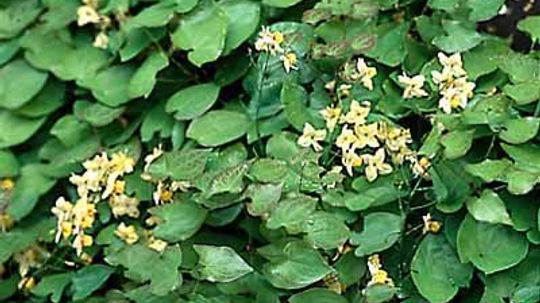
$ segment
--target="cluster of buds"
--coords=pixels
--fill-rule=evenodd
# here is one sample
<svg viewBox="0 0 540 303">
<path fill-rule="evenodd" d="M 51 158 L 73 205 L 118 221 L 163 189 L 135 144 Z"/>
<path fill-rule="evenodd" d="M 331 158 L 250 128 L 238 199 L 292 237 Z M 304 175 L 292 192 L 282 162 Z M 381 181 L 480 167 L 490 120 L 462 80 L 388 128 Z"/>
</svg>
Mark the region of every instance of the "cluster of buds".
<svg viewBox="0 0 540 303">
<path fill-rule="evenodd" d="M 288 73 L 292 70 L 298 70 L 297 61 L 298 61 L 297 56 L 293 51 L 284 49 L 283 45 L 285 41 L 284 35 L 278 31 L 272 31 L 267 27 L 263 26 L 254 45 L 256 50 L 260 52 L 266 52 L 274 56 L 276 55 L 280 55 L 280 60 L 281 60 L 286 71 Z"/>
<path fill-rule="evenodd" d="M 111 20 L 108 16 L 104 15 L 100 15 L 98 11 L 99 4 L 99 0 L 82 0 L 83 5 L 80 6 L 77 11 L 77 22 L 78 26 L 84 26 L 88 24 L 94 24 L 99 30 L 99 32 L 94 39 L 93 46 L 98 48 L 105 49 L 108 47 L 109 42 L 109 38 L 106 31 L 111 26 Z"/>
<path fill-rule="evenodd" d="M 439 61 L 443 68 L 441 71 L 433 71 L 432 76 L 433 82 L 438 85 L 440 97 L 439 106 L 444 113 L 451 113 L 453 110 L 466 107 L 469 99 L 473 96 L 473 91 L 475 87 L 475 83 L 467 81 L 467 74 L 463 67 L 461 56 L 459 53 L 448 56 L 439 52 L 438 57 Z"/>
<path fill-rule="evenodd" d="M 74 236 L 71 247 L 75 248 L 78 256 L 82 254 L 83 248 L 93 245 L 93 237 L 85 232 L 93 226 L 97 212 L 96 208 L 96 204 L 103 200 L 108 199 L 114 216 L 118 216 L 126 214 L 135 218 L 140 214 L 137 208 L 138 200 L 126 196 L 124 192 L 125 183 L 121 178 L 125 174 L 133 172 L 135 163 L 134 159 L 121 152 L 113 154 L 110 159 L 106 153 L 104 153 L 84 162 L 83 165 L 85 172 L 81 175 L 72 175 L 69 180 L 73 184 L 77 187 L 78 199 L 73 203 L 69 202 L 63 196 L 57 199 L 55 207 L 52 208 L 52 212 L 57 218 L 57 231 L 55 240 L 58 242 L 62 239 L 68 239 Z"/>
</svg>

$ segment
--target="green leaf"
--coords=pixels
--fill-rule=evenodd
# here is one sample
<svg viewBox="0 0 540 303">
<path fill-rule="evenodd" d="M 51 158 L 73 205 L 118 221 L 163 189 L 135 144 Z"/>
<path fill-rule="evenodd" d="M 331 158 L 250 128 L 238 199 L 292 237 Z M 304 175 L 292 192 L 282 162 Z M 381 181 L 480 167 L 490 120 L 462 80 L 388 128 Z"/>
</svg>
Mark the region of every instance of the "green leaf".
<svg viewBox="0 0 540 303">
<path fill-rule="evenodd" d="M 168 99 L 165 110 L 169 113 L 175 112 L 175 119 L 180 120 L 191 120 L 200 116 L 210 109 L 217 100 L 220 92 L 220 87 L 219 87 L 213 83 L 208 83 L 204 84 L 199 84 L 185 88 L 177 92 Z"/>
<path fill-rule="evenodd" d="M 347 226 L 344 222 L 342 218 L 337 215 L 323 211 L 317 211 L 308 217 L 304 223 L 303 231 L 308 234 L 304 237 L 308 242 L 312 243 L 315 248 L 320 248 L 326 250 L 335 249 L 342 246 L 348 239 L 350 232 Z"/>
<path fill-rule="evenodd" d="M 454 249 L 442 235 L 434 235 L 428 234 L 422 241 L 416 251 L 411 263 L 411 270 L 412 278 L 421 295 L 427 299 L 432 303 L 440 303 L 449 302 L 457 293 L 460 287 L 468 287 L 471 278 L 473 270 L 472 266 L 460 262 Z"/>
<path fill-rule="evenodd" d="M 345 206 L 352 211 L 359 211 L 389 203 L 407 195 L 406 191 L 401 190 L 394 185 L 393 175 L 376 178 L 378 179 L 373 182 L 369 182 L 363 177 L 355 179 L 352 185 L 354 189 L 357 193 L 346 193 L 345 198 Z"/>
<path fill-rule="evenodd" d="M 474 130 L 468 130 L 464 131 L 452 131 L 446 134 L 441 137 L 441 143 L 444 147 L 444 154 L 446 158 L 450 159 L 454 159 L 459 158 L 465 155 L 468 151 L 471 148 L 474 136 Z"/>
<path fill-rule="evenodd" d="M 93 103 L 86 101 L 77 101 L 74 105 L 74 113 L 77 117 L 79 119 L 87 122 L 93 126 L 98 127 L 102 127 L 107 125 L 111 123 L 121 115 L 125 111 L 125 107 L 121 107 L 113 108 L 103 105 L 99 103 Z"/>
<path fill-rule="evenodd" d="M 509 52 L 505 58 L 499 62 L 499 68 L 509 75 L 510 79 L 513 83 L 529 82 L 532 80 L 538 79 L 540 72 L 539 61 L 533 57 L 524 54 L 513 52 Z"/>
<path fill-rule="evenodd" d="M 289 298 L 288 302 L 293 303 L 348 303 L 347 299 L 346 299 L 335 292 L 331 290 L 324 288 L 311 288 L 303 292 L 295 294 Z"/>
<path fill-rule="evenodd" d="M 103 285 L 114 271 L 114 268 L 109 267 L 104 265 L 96 264 L 84 267 L 76 272 L 72 277 L 73 289 L 74 289 L 73 300 L 78 300 L 86 298 Z"/>
<path fill-rule="evenodd" d="M 157 51 L 149 55 L 142 65 L 137 70 L 133 75 L 133 77 L 131 78 L 127 87 L 128 94 L 130 98 L 134 98 L 143 96 L 145 99 L 149 96 L 153 89 L 156 83 L 156 77 L 158 72 L 163 69 L 169 65 L 169 61 L 167 56 L 161 52 Z"/>
<path fill-rule="evenodd" d="M 171 37 L 174 46 L 189 51 L 188 58 L 193 64 L 200 67 L 205 63 L 215 61 L 221 54 L 225 45 L 228 22 L 226 13 L 216 4 L 210 4 L 201 6 L 193 12 L 182 18 L 176 30 Z"/>
<path fill-rule="evenodd" d="M 274 159 L 267 158 L 263 158 L 257 160 L 251 167 L 249 172 L 249 176 L 260 182 L 272 182 L 276 183 L 281 182 L 287 173 L 288 169 L 285 161 Z"/>
<path fill-rule="evenodd" d="M 514 266 L 523 260 L 527 254 L 529 246 L 527 239 L 521 234 L 506 226 L 479 222 L 475 220 L 470 216 L 466 216 L 458 230 L 457 245 L 459 256 L 462 262 L 471 262 L 479 269 L 487 274 L 491 274 Z"/>
<path fill-rule="evenodd" d="M 505 141 L 512 144 L 519 144 L 524 143 L 534 138 L 538 132 L 540 125 L 540 118 L 528 117 L 523 118 L 511 119 L 504 121 L 502 126 L 503 128 L 499 135 L 500 138 Z"/>
<path fill-rule="evenodd" d="M 540 99 L 540 81 L 534 80 L 530 82 L 526 82 L 515 84 L 508 84 L 503 87 L 503 92 L 510 97 L 519 105 L 524 105 L 529 104 L 539 99 Z"/>
<path fill-rule="evenodd" d="M 501 8 L 505 1 L 503 0 L 467 0 L 467 6 L 472 10 L 469 16 L 469 20 L 477 22 L 480 21 L 485 21 L 493 17 L 497 16 Z"/>
<path fill-rule="evenodd" d="M 0 233 L 0 263 L 4 263 L 8 261 L 12 255 L 21 251 L 29 247 L 40 239 L 43 240 L 50 239 L 52 230 L 54 230 L 56 222 L 51 217 L 45 218 L 34 218 L 34 220 L 29 220 L 29 222 L 22 222 L 9 231 Z"/>
<path fill-rule="evenodd" d="M 302 1 L 303 0 L 263 0 L 263 4 L 269 6 L 281 8 L 284 8 L 292 6 Z"/>
<path fill-rule="evenodd" d="M 50 300 L 55 303 L 60 302 L 63 293 L 65 288 L 71 281 L 73 273 L 69 272 L 67 273 L 63 273 L 51 275 L 47 275 L 40 280 L 36 287 L 31 290 L 34 295 L 42 297 L 47 297 L 51 295 Z"/>
<path fill-rule="evenodd" d="M 9 81 L 0 81 L 0 107 L 11 109 L 19 108 L 23 105 L 31 100 L 44 86 L 48 77 L 48 74 L 37 70 L 28 64 L 25 60 L 17 59 L 0 68 L 0 79 L 9 79 Z"/>
<path fill-rule="evenodd" d="M 178 269 L 180 266 L 183 258 L 182 251 L 179 246 L 169 246 L 163 253 L 159 253 L 147 247 L 139 244 L 127 245 L 118 250 L 107 255 L 105 259 L 109 264 L 116 266 L 121 265 L 127 269 L 124 273 L 126 278 L 142 283 L 150 281 L 150 293 L 161 296 L 165 295 L 176 289 L 182 283 L 182 277 Z"/>
<path fill-rule="evenodd" d="M 176 180 L 196 180 L 203 172 L 211 152 L 211 149 L 185 149 L 183 150 L 170 152 L 165 154 L 150 165 L 149 170 L 150 174 L 161 178 L 166 177 L 170 177 Z"/>
<path fill-rule="evenodd" d="M 227 0 L 225 1 L 221 1 L 219 4 L 227 16 L 228 21 L 227 32 L 224 49 L 224 53 L 228 53 L 235 49 L 248 39 L 255 31 L 259 27 L 260 11 L 260 5 L 256 2 L 249 0 Z"/>
<path fill-rule="evenodd" d="M 307 104 L 306 105 L 308 96 L 306 91 L 302 86 L 291 81 L 284 82 L 281 92 L 280 99 L 285 111 L 287 118 L 293 127 L 301 132 L 305 123 L 309 123 L 313 124 L 313 119 L 308 109 Z"/>
<path fill-rule="evenodd" d="M 199 256 L 199 265 L 202 266 L 199 270 L 203 278 L 211 282 L 230 282 L 236 280 L 241 277 L 253 272 L 253 268 L 242 259 L 232 248 L 224 246 L 194 245 L 193 247 Z"/>
<path fill-rule="evenodd" d="M 362 231 L 363 232 L 351 235 L 351 243 L 358 246 L 355 251 L 356 256 L 365 256 L 388 249 L 399 239 L 403 226 L 403 220 L 401 216 L 392 213 L 384 212 L 375 212 L 367 215 L 364 219 L 364 226 Z"/>
<path fill-rule="evenodd" d="M 474 186 L 473 178 L 465 172 L 464 166 L 463 162 L 453 161 L 441 161 L 443 162 L 434 163 L 430 172 L 433 182 L 433 188 L 436 199 L 438 201 L 437 208 L 445 213 L 454 212 L 458 210 L 462 207 L 464 202 L 468 199 L 473 190 Z"/>
<path fill-rule="evenodd" d="M 165 26 L 174 16 L 174 6 L 167 3 L 158 3 L 148 7 L 139 12 L 138 14 L 128 19 L 123 25 L 123 29 L 128 32 L 136 28 L 145 27 L 156 27 Z"/>
<path fill-rule="evenodd" d="M 428 6 L 434 9 L 443 10 L 448 12 L 452 12 L 453 11 L 457 8 L 459 7 L 459 0 L 429 0 L 428 2 Z"/>
<path fill-rule="evenodd" d="M 463 59 L 464 67 L 467 72 L 467 77 L 473 80 L 481 76 L 491 73 L 497 69 L 499 62 L 508 52 L 508 46 L 504 43 L 498 40 L 487 40 L 473 49 L 463 54 Z"/>
<path fill-rule="evenodd" d="M 405 37 L 410 25 L 408 22 L 404 22 L 390 29 L 385 26 L 380 26 L 377 30 L 378 37 L 374 48 L 367 52 L 367 55 L 373 58 L 379 62 L 389 66 L 395 67 L 396 66 L 403 62 L 407 54 L 407 50 L 405 44 Z"/>
<path fill-rule="evenodd" d="M 13 153 L 8 150 L 0 150 L 0 178 L 11 177 L 13 177 L 19 174 L 20 170 L 20 165 L 17 159 Z"/>
<path fill-rule="evenodd" d="M 533 173 L 515 168 L 511 170 L 506 174 L 506 180 L 508 183 L 508 191 L 513 194 L 517 195 L 521 195 L 525 194 L 529 192 L 533 189 L 537 182 L 540 182 L 540 173 Z"/>
<path fill-rule="evenodd" d="M 56 122 L 50 130 L 50 134 L 56 137 L 67 147 L 71 147 L 82 141 L 87 137 L 91 136 L 91 130 L 88 124 L 84 122 L 79 121 L 75 116 L 71 115 L 66 115 L 56 121 Z"/>
<path fill-rule="evenodd" d="M 147 142 L 151 140 L 157 132 L 159 138 L 167 138 L 172 136 L 175 125 L 182 125 L 182 128 L 180 130 L 182 137 L 184 134 L 185 124 L 179 122 L 175 124 L 175 122 L 172 116 L 166 114 L 165 109 L 165 102 L 163 101 L 154 106 L 152 109 L 150 109 L 144 117 L 140 130 L 141 135 L 141 139 L 143 142 Z"/>
<path fill-rule="evenodd" d="M 528 168 L 532 169 L 536 171 L 540 171 L 540 162 L 536 161 L 540 158 L 540 146 L 535 144 L 510 145 L 502 143 L 501 146 L 506 153 L 521 167 Z"/>
<path fill-rule="evenodd" d="M 276 207 L 281 196 L 282 190 L 282 184 L 250 184 L 246 191 L 246 195 L 251 199 L 251 203 L 247 204 L 247 209 L 250 215 L 255 216 L 266 216 Z"/>
<path fill-rule="evenodd" d="M 81 86 L 90 89 L 94 97 L 103 104 L 112 107 L 116 107 L 124 104 L 130 101 L 131 98 L 128 93 L 128 89 L 130 81 L 135 71 L 133 66 L 125 64 L 127 65 L 119 65 L 113 66 L 101 71 L 94 77 L 90 77 L 82 79 L 76 82 Z M 114 82 L 114 86 L 110 84 Z"/>
<path fill-rule="evenodd" d="M 316 200 L 308 196 L 300 195 L 300 196 L 288 198 L 279 202 L 278 206 L 273 210 L 265 225 L 270 229 L 277 229 L 281 227 L 285 227 L 289 233 L 299 233 L 302 229 L 303 224 L 314 211 L 317 205 Z"/>
<path fill-rule="evenodd" d="M 0 14 L 0 39 L 8 39 L 14 37 L 18 34 L 38 17 L 43 8 L 39 0 L 22 0 L 20 1 L 9 1 L 6 6 L 2 5 L 2 10 Z"/>
<path fill-rule="evenodd" d="M 384 285 L 376 284 L 370 286 L 365 289 L 365 294 L 364 294 L 367 303 L 378 303 L 389 302 L 394 297 L 398 290 L 394 287 L 389 285 Z"/>
<path fill-rule="evenodd" d="M 162 220 L 153 231 L 155 236 L 170 242 L 174 242 L 183 241 L 193 236 L 200 228 L 204 222 L 207 214 L 207 211 L 196 203 L 189 201 L 175 202 L 159 206 L 149 209 L 150 213 L 158 217 Z"/>
<path fill-rule="evenodd" d="M 272 285 L 278 288 L 289 289 L 298 289 L 303 288 L 320 280 L 333 271 L 332 268 L 328 266 L 324 258 L 317 251 L 301 241 L 287 243 L 283 250 L 284 256 L 265 265 L 262 272 Z"/>
<path fill-rule="evenodd" d="M 446 35 L 437 37 L 433 40 L 433 44 L 435 45 L 445 52 L 449 53 L 464 52 L 468 50 L 473 48 L 483 41 L 484 38 L 473 28 L 466 26 L 458 21 L 450 20 L 443 20 L 442 24 L 445 31 Z"/>
<path fill-rule="evenodd" d="M 66 87 L 64 83 L 59 81 L 53 80 L 49 80 L 43 89 L 27 103 L 18 109 L 15 113 L 31 118 L 35 118 L 47 115 L 53 112 L 63 105 L 64 100 L 65 96 Z"/>
<path fill-rule="evenodd" d="M 465 167 L 466 171 L 475 176 L 481 178 L 485 182 L 492 182 L 498 180 L 503 180 L 505 175 L 512 166 L 513 166 L 511 161 L 504 158 L 500 160 L 495 160 L 487 159 L 479 163 L 473 164 L 469 164 Z"/>
<path fill-rule="evenodd" d="M 244 188 L 244 184 L 243 179 L 250 166 L 249 162 L 243 162 L 229 168 L 226 168 L 215 175 L 211 179 L 204 191 L 205 197 L 209 197 L 213 195 L 224 193 L 234 193 L 236 194 L 242 192 Z"/>
<path fill-rule="evenodd" d="M 187 132 L 187 137 L 195 140 L 200 144 L 204 146 L 218 146 L 230 142 L 243 136 L 247 131 L 250 122 L 245 114 L 226 110 L 215 110 L 209 112 L 193 121 L 189 126 Z"/>
<path fill-rule="evenodd" d="M 527 16 L 527 17 L 523 19 L 518 22 L 517 27 L 520 31 L 524 31 L 530 35 L 533 41 L 538 41 L 540 38 L 540 16 Z"/>
<path fill-rule="evenodd" d="M 366 271 L 366 262 L 365 258 L 359 258 L 352 252 L 345 253 L 334 265 L 334 267 L 338 273 L 339 278 L 340 282 L 348 286 L 357 283 L 359 277 L 363 277 Z"/>
<path fill-rule="evenodd" d="M 494 192 L 486 188 L 479 197 L 473 197 L 467 201 L 466 205 L 469 212 L 474 218 L 478 221 L 496 224 L 499 223 L 508 225 L 512 226 L 513 225 L 504 203 L 502 199 Z"/>
<path fill-rule="evenodd" d="M 8 206 L 7 211 L 15 220 L 19 220 L 31 213 L 36 204 L 41 196 L 48 192 L 52 188 L 56 181 L 57 180 L 52 179 L 45 175 L 44 166 L 37 164 L 28 164 L 22 168 L 20 178 L 16 180 L 16 183 L 12 193 L 11 200 Z"/>
</svg>

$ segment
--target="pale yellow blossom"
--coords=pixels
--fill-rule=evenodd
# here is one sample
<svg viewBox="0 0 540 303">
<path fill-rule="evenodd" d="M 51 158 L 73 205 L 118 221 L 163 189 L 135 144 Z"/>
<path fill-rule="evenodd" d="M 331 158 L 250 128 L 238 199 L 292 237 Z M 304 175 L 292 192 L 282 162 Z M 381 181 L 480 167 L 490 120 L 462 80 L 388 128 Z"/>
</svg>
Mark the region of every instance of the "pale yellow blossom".
<svg viewBox="0 0 540 303">
<path fill-rule="evenodd" d="M 130 197 L 124 194 L 115 194 L 110 197 L 109 202 L 110 207 L 114 217 L 119 217 L 125 215 L 130 217 L 135 218 L 139 217 L 140 213 L 138 209 L 139 201 L 136 197 Z"/>
<path fill-rule="evenodd" d="M 363 162 L 361 157 L 355 153 L 353 149 L 348 149 L 343 151 L 342 156 L 342 163 L 350 177 L 351 176 L 353 175 L 353 168 L 359 167 L 361 166 Z"/>
<path fill-rule="evenodd" d="M 350 105 L 349 112 L 342 117 L 340 122 L 344 123 L 345 122 L 351 124 L 364 124 L 370 112 L 371 108 L 371 103 L 367 101 L 360 103 L 354 99 Z"/>
<path fill-rule="evenodd" d="M 154 238 L 155 237 L 150 237 L 148 245 L 148 247 L 158 252 L 163 252 L 166 248 L 168 245 L 168 243 L 162 240 Z"/>
<path fill-rule="evenodd" d="M 131 225 L 128 226 L 123 223 L 120 223 L 115 231 L 115 235 L 121 239 L 128 244 L 131 245 L 135 243 L 139 240 L 139 236 L 136 232 L 135 226 Z"/>
<path fill-rule="evenodd" d="M 98 33 L 95 38 L 92 45 L 97 48 L 103 49 L 107 49 L 109 44 L 109 38 L 107 34 L 103 31 L 102 31 Z"/>
<path fill-rule="evenodd" d="M 77 10 L 77 22 L 78 26 L 83 26 L 87 24 L 99 24 L 101 19 L 99 13 L 97 12 L 95 8 L 89 5 L 82 5 L 84 6 L 80 6 Z"/>
<path fill-rule="evenodd" d="M 373 83 L 372 79 L 376 76 L 377 72 L 376 68 L 367 66 L 366 62 L 363 58 L 359 58 L 356 65 L 357 70 L 359 74 L 359 78 L 363 86 L 367 88 L 369 90 L 373 90 Z"/>
<path fill-rule="evenodd" d="M 357 138 L 355 145 L 358 148 L 363 148 L 367 146 L 372 147 L 370 148 L 375 148 L 380 146 L 379 142 L 377 139 L 378 132 L 379 126 L 378 128 L 378 123 L 371 123 L 369 124 L 360 124 L 355 126 L 355 134 Z"/>
<path fill-rule="evenodd" d="M 430 232 L 433 233 L 437 233 L 439 232 L 442 225 L 440 222 L 433 220 L 430 213 L 428 213 L 422 217 L 423 221 L 423 233 L 425 234 Z"/>
<path fill-rule="evenodd" d="M 288 73 L 292 70 L 298 70 L 297 61 L 297 57 L 295 53 L 292 52 L 288 52 L 281 56 L 280 55 L 280 59 L 283 63 L 284 68 L 287 73 Z"/>
<path fill-rule="evenodd" d="M 349 129 L 347 125 L 346 125 L 342 128 L 341 132 L 336 139 L 335 144 L 335 145 L 343 150 L 345 150 L 354 149 L 355 145 L 355 144 L 358 140 L 353 130 Z"/>
<path fill-rule="evenodd" d="M 403 93 L 403 98 L 407 99 L 412 98 L 426 97 L 428 94 L 426 91 L 422 89 L 426 78 L 422 75 L 418 75 L 410 77 L 405 74 L 398 76 L 398 82 L 405 86 Z"/>
<path fill-rule="evenodd" d="M 277 53 L 283 53 L 282 43 L 284 42 L 284 37 L 282 33 L 278 31 L 273 32 L 269 30 L 269 28 L 263 26 L 255 43 L 255 50 L 260 51 L 268 52 L 274 55 Z"/>
<path fill-rule="evenodd" d="M 76 251 L 77 256 L 79 256 L 82 254 L 83 250 L 85 247 L 89 247 L 93 245 L 93 237 L 89 235 L 87 235 L 83 233 L 79 233 L 75 238 L 73 241 L 72 246 Z"/>
<path fill-rule="evenodd" d="M 13 189 L 15 185 L 14 181 L 12 179 L 8 178 L 3 178 L 5 179 L 0 180 L 0 189 L 4 191 L 9 191 Z"/>
<path fill-rule="evenodd" d="M 326 123 L 326 127 L 330 130 L 333 130 L 337 124 L 341 116 L 341 108 L 339 107 L 329 107 L 329 106 L 324 109 L 318 112 L 324 117 Z"/>
<path fill-rule="evenodd" d="M 452 54 L 451 56 L 448 56 L 441 52 L 440 51 L 437 55 L 440 63 L 443 67 L 443 69 L 448 69 L 453 76 L 458 77 L 466 75 L 466 73 L 463 67 L 461 56 L 459 53 Z"/>
<path fill-rule="evenodd" d="M 311 124 L 306 122 L 304 125 L 303 134 L 298 138 L 297 143 L 301 146 L 306 148 L 313 147 L 316 152 L 322 151 L 323 147 L 317 142 L 323 141 L 325 138 L 327 133 L 326 130 L 318 130 L 314 128 Z"/>
<path fill-rule="evenodd" d="M 385 162 L 385 153 L 384 148 L 379 148 L 374 155 L 366 154 L 362 155 L 364 163 L 366 164 L 365 171 L 366 178 L 370 182 L 374 181 L 378 176 L 379 174 L 383 175 L 391 173 L 393 169 L 391 165 Z"/>
</svg>

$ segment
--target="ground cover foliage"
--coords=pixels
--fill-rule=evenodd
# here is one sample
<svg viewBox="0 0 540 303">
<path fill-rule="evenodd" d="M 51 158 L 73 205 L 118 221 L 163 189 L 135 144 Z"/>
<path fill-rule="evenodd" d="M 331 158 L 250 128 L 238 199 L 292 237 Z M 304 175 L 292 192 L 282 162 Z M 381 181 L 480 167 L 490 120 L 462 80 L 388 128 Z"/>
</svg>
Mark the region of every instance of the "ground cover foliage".
<svg viewBox="0 0 540 303">
<path fill-rule="evenodd" d="M 4 302 L 134 302 L 261 303 L 432 302 L 532 303 L 540 301 L 540 135 L 540 59 L 537 52 L 519 53 L 509 48 L 510 42 L 476 30 L 478 23 L 504 13 L 503 0 L 219 0 L 8 0 L 0 2 L 0 298 Z M 536 42 L 540 37 L 540 17 L 531 16 L 519 22 L 518 28 Z"/>
</svg>

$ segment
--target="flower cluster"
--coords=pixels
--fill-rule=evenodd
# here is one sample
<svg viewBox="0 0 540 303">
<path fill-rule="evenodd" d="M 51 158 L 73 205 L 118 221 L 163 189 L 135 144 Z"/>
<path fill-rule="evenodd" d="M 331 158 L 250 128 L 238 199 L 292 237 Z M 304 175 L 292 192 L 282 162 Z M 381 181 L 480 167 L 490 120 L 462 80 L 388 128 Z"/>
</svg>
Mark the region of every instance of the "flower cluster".
<svg viewBox="0 0 540 303">
<path fill-rule="evenodd" d="M 465 108 L 469 100 L 473 95 L 473 91 L 475 87 L 475 83 L 467 81 L 467 74 L 463 67 L 461 56 L 459 53 L 448 56 L 439 52 L 438 57 L 439 61 L 443 68 L 441 71 L 432 71 L 432 78 L 434 83 L 438 85 L 440 97 L 439 106 L 445 113 L 450 113 L 454 110 L 460 108 Z"/>
<path fill-rule="evenodd" d="M 289 50 L 285 50 L 282 46 L 285 41 L 284 35 L 278 31 L 272 31 L 267 27 L 263 26 L 254 45 L 257 51 L 267 52 L 273 55 L 281 54 L 279 58 L 281 60 L 286 71 L 288 73 L 292 70 L 298 70 L 297 61 L 297 56 L 294 52 Z"/>
<path fill-rule="evenodd" d="M 368 282 L 367 287 L 374 285 L 385 285 L 394 286 L 393 280 L 389 276 L 389 275 L 382 267 L 379 256 L 376 254 L 369 257 L 367 263 L 369 271 L 372 279 Z"/>
<path fill-rule="evenodd" d="M 93 245 L 93 237 L 85 232 L 93 226 L 97 212 L 95 204 L 108 198 L 114 217 L 125 215 L 139 217 L 138 199 L 128 197 L 124 192 L 125 186 L 125 181 L 121 180 L 122 175 L 133 172 L 135 163 L 134 159 L 121 152 L 113 154 L 110 159 L 105 152 L 83 163 L 84 173 L 80 175 L 72 175 L 69 180 L 77 187 L 78 198 L 73 204 L 62 197 L 58 198 L 52 212 L 57 218 L 57 225 L 56 242 L 74 236 L 72 247 L 76 249 L 77 255 L 81 255 L 84 247 Z"/>
<path fill-rule="evenodd" d="M 14 224 L 14 220 L 9 214 L 4 212 L 4 208 L 15 185 L 14 181 L 10 178 L 0 179 L 0 231 L 5 232 L 12 228 Z M 6 203 L 3 202 L 5 199 Z"/>
<path fill-rule="evenodd" d="M 111 20 L 108 16 L 104 15 L 100 15 L 97 10 L 99 6 L 99 0 L 82 0 L 83 4 L 77 10 L 77 22 L 78 26 L 84 26 L 88 24 L 95 24 L 99 28 L 99 32 L 94 39 L 93 46 L 98 48 L 105 49 L 108 47 L 109 42 L 109 38 L 106 32 L 107 28 L 111 25 Z"/>
<path fill-rule="evenodd" d="M 342 164 L 349 175 L 353 176 L 353 169 L 365 165 L 365 174 L 368 181 L 374 181 L 378 176 L 391 173 L 393 169 L 391 165 L 386 162 L 387 154 L 391 156 L 392 163 L 397 165 L 401 164 L 406 160 L 413 162 L 415 158 L 414 153 L 408 146 L 412 141 L 411 135 L 409 130 L 394 126 L 385 121 L 368 122 L 368 116 L 371 110 L 371 103 L 366 101 L 361 103 L 353 100 L 347 113 L 342 114 L 342 110 L 339 106 L 328 107 L 320 112 L 326 122 L 327 130 L 332 131 L 338 124 L 343 125 L 334 143 L 341 151 Z M 311 147 L 320 152 L 323 148 L 319 142 L 324 140 L 329 132 L 324 129 L 317 130 L 311 124 L 306 123 L 302 134 L 298 140 L 298 144 L 304 147 Z"/>
</svg>

